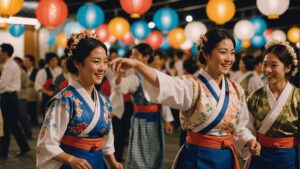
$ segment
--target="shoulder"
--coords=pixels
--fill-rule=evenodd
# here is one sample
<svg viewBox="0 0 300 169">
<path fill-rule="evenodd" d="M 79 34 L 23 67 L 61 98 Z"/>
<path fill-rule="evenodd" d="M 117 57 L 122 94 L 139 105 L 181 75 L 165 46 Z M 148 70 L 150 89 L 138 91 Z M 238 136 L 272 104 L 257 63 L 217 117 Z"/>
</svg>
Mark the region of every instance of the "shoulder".
<svg viewBox="0 0 300 169">
<path fill-rule="evenodd" d="M 69 86 L 59 92 L 47 103 L 47 107 L 55 106 L 60 105 L 66 109 L 69 110 L 74 106 L 72 106 L 74 102 L 76 99 L 74 95 L 74 93 L 71 87 Z"/>
</svg>

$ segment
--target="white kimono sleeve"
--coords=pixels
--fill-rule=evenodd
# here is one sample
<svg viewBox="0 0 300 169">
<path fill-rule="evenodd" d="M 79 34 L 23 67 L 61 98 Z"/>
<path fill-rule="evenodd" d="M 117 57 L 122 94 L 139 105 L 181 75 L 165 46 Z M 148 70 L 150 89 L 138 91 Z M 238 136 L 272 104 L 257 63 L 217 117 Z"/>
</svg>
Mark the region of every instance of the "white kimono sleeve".
<svg viewBox="0 0 300 169">
<path fill-rule="evenodd" d="M 243 96 L 242 99 L 243 99 L 242 104 L 240 109 L 240 113 L 236 128 L 234 134 L 234 143 L 235 147 L 237 150 L 241 155 L 243 159 L 247 159 L 249 157 L 250 153 L 247 146 L 246 145 L 247 142 L 252 139 L 256 139 L 254 135 L 253 134 L 255 130 L 250 120 L 249 119 L 249 114 L 247 106 L 245 100 L 245 96 Z"/>
<path fill-rule="evenodd" d="M 60 104 L 57 101 L 54 106 L 54 108 L 49 108 L 46 114 L 46 116 L 38 138 L 36 152 L 37 150 L 37 168 L 44 169 L 55 169 L 60 167 L 63 163 L 60 162 L 53 159 L 53 157 L 54 157 L 63 152 L 63 151 L 60 147 L 60 142 L 67 128 L 67 125 L 69 121 L 69 115 L 65 107 L 64 107 Z"/>
<path fill-rule="evenodd" d="M 159 88 L 155 88 L 149 83 L 143 79 L 142 82 L 145 98 L 150 102 L 162 104 L 183 111 L 185 111 L 191 108 L 194 95 L 193 94 L 193 88 L 192 86 L 193 84 L 191 80 L 186 79 L 185 75 L 181 78 L 177 77 L 172 77 L 161 72 L 157 70 L 154 71 L 156 72 L 159 82 Z"/>
<path fill-rule="evenodd" d="M 173 114 L 172 116 L 171 109 L 169 107 L 162 105 L 162 117 L 165 123 L 166 122 L 170 122 L 174 121 Z"/>
<path fill-rule="evenodd" d="M 127 94 L 129 92 L 133 93 L 134 92 L 138 89 L 139 83 L 138 77 L 134 74 L 131 75 L 126 77 L 123 77 L 120 84 L 116 85 L 115 81 L 116 79 L 113 80 L 112 87 L 115 91 L 116 92 L 122 94 Z"/>
<path fill-rule="evenodd" d="M 110 126 L 110 130 L 108 134 L 109 135 L 104 136 L 104 141 L 102 151 L 104 155 L 114 154 L 113 153 L 115 152 L 114 143 L 114 138 L 113 131 L 112 122 Z"/>
</svg>

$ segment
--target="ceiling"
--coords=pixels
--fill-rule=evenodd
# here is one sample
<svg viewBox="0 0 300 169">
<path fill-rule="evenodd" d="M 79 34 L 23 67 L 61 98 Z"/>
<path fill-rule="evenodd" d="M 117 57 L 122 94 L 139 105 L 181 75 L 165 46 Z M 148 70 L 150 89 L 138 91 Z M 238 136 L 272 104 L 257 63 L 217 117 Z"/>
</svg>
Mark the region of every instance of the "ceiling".
<svg viewBox="0 0 300 169">
<path fill-rule="evenodd" d="M 279 19 L 273 20 L 269 20 L 259 12 L 256 6 L 256 0 L 235 0 L 234 2 L 236 6 L 236 12 L 234 18 L 229 22 L 224 25 L 219 26 L 209 20 L 206 14 L 205 9 L 208 0 L 154 0 L 151 9 L 147 13 L 142 16 L 142 18 L 148 21 L 152 21 L 153 15 L 159 8 L 164 7 L 170 7 L 174 9 L 178 12 L 180 19 L 180 25 L 184 27 L 187 23 L 184 18 L 189 14 L 193 16 L 194 20 L 201 21 L 206 24 L 207 28 L 217 27 L 221 27 L 229 29 L 233 29 L 234 24 L 241 19 L 247 19 L 253 16 L 262 16 L 267 22 L 268 27 L 273 28 L 278 28 L 286 31 L 286 30 L 295 25 L 300 26 L 300 0 L 290 0 L 290 5 L 288 11 L 283 14 Z M 76 17 L 76 13 L 80 6 L 88 2 L 98 4 L 104 10 L 105 16 L 105 22 L 107 22 L 111 19 L 116 16 L 121 16 L 127 18 L 131 24 L 134 20 L 123 10 L 122 10 L 120 5 L 119 0 L 64 0 L 67 4 L 69 11 L 69 17 Z M 34 11 L 36 6 L 38 2 L 37 0 L 25 0 L 24 6 L 22 10 L 17 15 L 21 16 L 34 17 Z"/>
</svg>

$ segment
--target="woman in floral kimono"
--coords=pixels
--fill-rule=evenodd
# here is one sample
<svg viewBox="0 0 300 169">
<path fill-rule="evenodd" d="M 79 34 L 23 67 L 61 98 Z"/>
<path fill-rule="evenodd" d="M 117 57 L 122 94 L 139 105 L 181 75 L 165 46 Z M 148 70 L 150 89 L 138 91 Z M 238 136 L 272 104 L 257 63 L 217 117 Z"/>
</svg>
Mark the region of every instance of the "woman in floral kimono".
<svg viewBox="0 0 300 169">
<path fill-rule="evenodd" d="M 260 147 L 255 138 L 246 126 L 248 124 L 249 118 L 243 90 L 238 84 L 224 77 L 224 75 L 228 73 L 234 61 L 234 55 L 235 41 L 232 35 L 224 30 L 209 30 L 206 34 L 201 36 L 199 45 L 201 62 L 206 65 L 205 69 L 201 69 L 198 77 L 193 76 L 171 77 L 165 74 L 155 70 L 136 60 L 132 59 L 117 59 L 112 62 L 112 69 L 118 71 L 123 71 L 133 67 L 142 77 L 142 86 L 146 98 L 152 102 L 160 103 L 180 110 L 181 125 L 187 132 L 186 142 L 181 149 L 173 166 L 177 169 L 240 169 L 236 156 L 236 153 L 232 143 L 235 143 L 237 149 L 248 148 L 254 155 L 259 155 Z"/>
<path fill-rule="evenodd" d="M 111 105 L 108 98 L 95 90 L 94 85 L 100 83 L 106 71 L 108 62 L 107 59 L 107 50 L 105 45 L 91 32 L 86 31 L 75 35 L 74 33 L 68 41 L 65 53 L 68 58 L 68 69 L 76 78 L 70 82 L 69 86 L 64 89 L 49 101 L 48 106 L 47 114 L 40 132 L 37 144 L 37 167 L 43 169 L 93 169 L 104 169 L 104 164 L 103 155 L 108 160 L 114 169 L 123 169 L 122 165 L 115 160 L 113 142 L 114 138 L 112 133 L 111 120 Z"/>
<path fill-rule="evenodd" d="M 299 129 L 300 99 L 300 89 L 291 84 L 288 79 L 290 77 L 294 77 L 299 76 L 298 71 L 298 61 L 297 56 L 293 48 L 289 44 L 288 42 L 272 41 L 267 46 L 263 63 L 263 72 L 267 80 L 267 85 L 264 87 L 259 89 L 249 96 L 247 103 L 249 111 L 253 118 L 253 124 L 256 130 L 257 141 L 262 145 L 260 157 L 252 157 L 250 161 L 250 169 L 298 169 L 299 165 L 299 156 L 297 153 L 297 145 L 299 148 Z M 298 136 L 298 145 L 297 142 L 297 134 Z"/>
<path fill-rule="evenodd" d="M 139 74 L 135 73 L 124 78 L 119 75 L 116 80 L 114 88 L 116 92 L 125 94 L 126 93 L 131 92 L 133 96 L 134 104 L 134 112 L 132 116 L 128 147 L 128 151 L 126 169 L 163 169 L 164 155 L 164 136 L 163 127 L 165 126 L 166 131 L 168 134 L 172 133 L 173 127 L 172 129 L 171 121 L 173 121 L 173 117 L 169 108 L 158 104 L 151 103 L 147 101 L 144 95 L 143 90 L 141 83 L 141 78 Z M 153 49 L 148 44 L 142 43 L 133 47 L 132 53 L 131 57 L 144 63 L 145 64 L 150 64 L 151 61 L 153 61 Z M 162 118 L 164 121 L 164 126 L 162 123 Z"/>
</svg>

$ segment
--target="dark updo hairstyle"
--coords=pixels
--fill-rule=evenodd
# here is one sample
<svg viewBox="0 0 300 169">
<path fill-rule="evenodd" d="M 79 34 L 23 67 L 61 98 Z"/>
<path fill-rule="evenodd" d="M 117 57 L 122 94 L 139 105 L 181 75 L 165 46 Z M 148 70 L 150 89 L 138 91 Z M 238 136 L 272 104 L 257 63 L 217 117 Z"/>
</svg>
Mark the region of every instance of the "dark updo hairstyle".
<svg viewBox="0 0 300 169">
<path fill-rule="evenodd" d="M 291 70 L 287 73 L 286 72 L 286 77 L 291 78 L 293 70 L 294 71 L 298 66 L 299 68 L 299 63 L 297 66 L 293 64 L 293 59 L 290 53 L 288 52 L 287 47 L 281 44 L 275 44 L 266 49 L 264 56 L 265 56 L 270 53 L 274 54 L 284 65 L 286 67 L 287 67 L 291 66 Z M 296 73 L 299 74 L 299 73 L 300 72 Z"/>
<path fill-rule="evenodd" d="M 76 48 L 70 49 L 70 46 L 73 45 L 74 41 L 74 36 L 72 36 L 67 42 L 67 46 L 64 51 L 65 55 L 68 56 L 67 65 L 67 67 L 68 71 L 74 74 L 78 74 L 78 71 L 74 64 L 74 60 L 75 61 L 79 63 L 84 63 L 84 60 L 89 56 L 92 51 L 93 50 L 98 47 L 102 47 L 105 51 L 105 52 L 107 56 L 107 48 L 104 43 L 94 37 L 89 37 L 89 36 L 81 38 L 78 44 L 76 44 Z M 76 34 L 75 37 L 77 37 Z"/>
<path fill-rule="evenodd" d="M 212 50 L 217 47 L 217 46 L 222 40 L 226 39 L 230 39 L 232 42 L 235 49 L 235 41 L 233 35 L 227 31 L 223 29 L 214 29 L 207 31 L 204 36 L 206 40 L 202 40 L 203 42 L 198 47 L 199 54 L 199 58 L 200 62 L 204 65 L 206 65 L 206 61 L 204 57 L 204 54 L 211 54 Z"/>
<path fill-rule="evenodd" d="M 149 56 L 148 63 L 149 65 L 149 61 L 153 60 L 151 61 L 153 61 L 154 53 L 154 51 L 151 46 L 146 43 L 141 43 L 133 47 L 133 49 L 137 49 L 142 55 L 144 57 L 148 56 L 147 55 Z"/>
<path fill-rule="evenodd" d="M 251 55 L 247 55 L 241 58 L 244 64 L 245 64 L 245 69 L 246 67 L 247 71 L 253 71 L 255 67 L 255 62 L 256 64 L 255 58 Z"/>
<path fill-rule="evenodd" d="M 199 69 L 197 63 L 194 59 L 190 58 L 184 61 L 183 65 L 184 71 L 185 69 L 187 73 L 192 75 L 196 73 Z"/>
<path fill-rule="evenodd" d="M 45 55 L 45 61 L 48 65 L 52 59 L 55 58 L 58 60 L 59 60 L 58 55 L 54 52 L 47 52 Z"/>
</svg>

